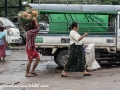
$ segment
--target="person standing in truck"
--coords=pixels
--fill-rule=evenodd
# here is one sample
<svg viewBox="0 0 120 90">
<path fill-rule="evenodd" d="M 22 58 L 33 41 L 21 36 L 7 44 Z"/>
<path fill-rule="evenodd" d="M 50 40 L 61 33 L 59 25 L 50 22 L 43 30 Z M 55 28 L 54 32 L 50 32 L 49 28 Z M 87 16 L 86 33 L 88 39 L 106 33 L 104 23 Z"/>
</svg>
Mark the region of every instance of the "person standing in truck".
<svg viewBox="0 0 120 90">
<path fill-rule="evenodd" d="M 71 29 L 70 34 L 70 46 L 69 57 L 64 69 L 62 72 L 61 78 L 62 77 L 68 77 L 66 72 L 64 71 L 66 70 L 70 71 L 74 71 L 83 72 L 83 76 L 90 76 L 93 74 L 90 74 L 90 73 L 86 71 L 86 65 L 85 67 L 86 63 L 85 56 L 85 52 L 83 46 L 82 40 L 86 35 L 87 37 L 88 33 L 86 33 L 82 36 L 80 36 L 80 34 L 78 32 L 79 26 L 77 22 L 73 22 L 71 26 L 70 27 L 70 31 Z"/>
<path fill-rule="evenodd" d="M 40 60 L 40 57 L 37 51 L 36 52 L 35 44 L 35 40 L 36 36 L 39 31 L 39 27 L 38 23 L 36 19 L 33 19 L 32 23 L 31 24 L 31 30 L 29 30 L 27 31 L 26 42 L 26 51 L 28 58 L 28 62 L 26 68 L 26 75 L 24 76 L 29 77 L 38 76 L 36 72 L 35 71 L 36 68 Z M 31 72 L 30 69 L 31 65 L 34 58 L 37 60 L 34 62 Z"/>
<path fill-rule="evenodd" d="M 5 62 L 6 53 L 5 55 L 5 53 L 7 45 L 6 34 L 2 31 L 4 31 L 4 28 L 2 24 L 0 24 L 0 62 Z M 3 58 L 3 59 L 2 60 L 2 58 Z"/>
</svg>

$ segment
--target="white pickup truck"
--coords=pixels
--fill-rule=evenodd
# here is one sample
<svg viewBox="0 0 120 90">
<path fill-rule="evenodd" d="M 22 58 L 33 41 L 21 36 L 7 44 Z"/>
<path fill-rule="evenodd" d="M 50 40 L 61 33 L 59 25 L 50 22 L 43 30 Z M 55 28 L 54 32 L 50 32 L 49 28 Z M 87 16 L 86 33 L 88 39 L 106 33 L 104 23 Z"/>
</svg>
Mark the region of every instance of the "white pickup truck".
<svg viewBox="0 0 120 90">
<path fill-rule="evenodd" d="M 54 59 L 57 64 L 61 67 L 63 68 L 67 58 L 68 58 L 69 42 L 70 41 L 69 36 L 69 28 L 70 24 L 74 21 L 76 21 L 80 24 L 80 28 L 79 32 L 81 35 L 87 31 L 90 30 L 89 35 L 85 38 L 83 39 L 83 43 L 86 45 L 90 44 L 88 43 L 93 43 L 95 44 L 96 58 L 97 60 L 102 59 L 110 61 L 112 61 L 107 59 L 112 59 L 116 58 L 116 59 L 120 57 L 120 14 L 119 9 L 120 11 L 120 6 L 108 5 L 77 5 L 67 4 L 69 5 L 61 4 L 29 4 L 30 7 L 37 9 L 40 13 L 41 14 L 46 14 L 46 15 L 49 20 L 49 31 L 48 33 L 44 33 L 41 31 L 42 32 L 38 34 L 36 38 L 36 46 L 38 47 L 37 49 L 44 55 L 49 55 L 54 56 Z"/>
<path fill-rule="evenodd" d="M 6 40 L 7 40 L 9 44 L 13 44 L 16 43 L 16 44 L 21 42 L 22 38 L 20 37 L 20 33 L 18 29 L 13 23 L 13 22 L 9 20 L 9 19 L 4 17 L 0 17 L 0 22 L 5 28 L 4 33 L 5 31 L 6 36 Z"/>
</svg>

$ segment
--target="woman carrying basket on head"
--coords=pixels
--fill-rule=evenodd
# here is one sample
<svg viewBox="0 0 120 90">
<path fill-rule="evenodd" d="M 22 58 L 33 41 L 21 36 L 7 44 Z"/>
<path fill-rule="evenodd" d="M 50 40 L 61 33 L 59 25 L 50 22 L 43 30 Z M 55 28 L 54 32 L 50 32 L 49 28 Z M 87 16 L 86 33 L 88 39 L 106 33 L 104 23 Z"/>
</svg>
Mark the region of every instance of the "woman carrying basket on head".
<svg viewBox="0 0 120 90">
<path fill-rule="evenodd" d="M 85 67 L 86 63 L 85 56 L 85 52 L 83 47 L 82 44 L 83 46 L 82 40 L 84 37 L 88 35 L 88 33 L 86 33 L 82 36 L 80 36 L 80 33 L 79 35 L 78 30 L 79 26 L 77 22 L 73 22 L 71 26 L 70 27 L 70 31 L 71 29 L 70 34 L 70 46 L 69 57 L 64 69 L 70 71 L 74 71 L 83 72 L 83 76 L 89 76 L 93 75 L 91 74 L 90 73 L 86 71 L 86 65 Z M 62 73 L 62 75 L 60 76 L 64 77 L 68 77 L 66 72 L 63 70 Z"/>
</svg>

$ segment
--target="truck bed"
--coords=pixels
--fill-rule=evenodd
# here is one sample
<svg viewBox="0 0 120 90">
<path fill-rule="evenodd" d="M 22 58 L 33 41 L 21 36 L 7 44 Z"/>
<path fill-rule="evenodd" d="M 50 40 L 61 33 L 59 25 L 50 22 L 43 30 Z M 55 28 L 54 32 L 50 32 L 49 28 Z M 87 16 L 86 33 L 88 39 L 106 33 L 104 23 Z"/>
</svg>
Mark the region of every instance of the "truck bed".
<svg viewBox="0 0 120 90">
<path fill-rule="evenodd" d="M 39 35 L 35 38 L 37 39 L 36 41 L 36 45 L 40 48 L 56 48 L 69 47 L 70 44 L 68 43 L 70 42 L 69 35 L 54 35 L 56 34 L 52 35 L 51 34 L 49 35 L 48 35 L 44 34 L 46 35 L 40 34 L 42 35 Z M 112 52 L 116 52 L 116 39 L 115 35 L 91 35 L 93 36 L 89 35 L 83 39 L 83 43 L 86 45 L 90 44 L 88 43 L 93 43 L 95 44 L 95 48 L 98 49 L 104 49 L 109 50 L 107 51 L 114 53 Z"/>
</svg>

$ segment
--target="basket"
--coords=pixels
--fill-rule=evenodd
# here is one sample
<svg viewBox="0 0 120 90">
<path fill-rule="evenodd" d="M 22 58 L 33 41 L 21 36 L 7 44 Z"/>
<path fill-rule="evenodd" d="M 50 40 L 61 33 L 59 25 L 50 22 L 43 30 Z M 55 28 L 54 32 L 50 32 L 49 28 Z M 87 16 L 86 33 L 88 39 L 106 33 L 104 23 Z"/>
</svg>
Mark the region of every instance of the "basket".
<svg viewBox="0 0 120 90">
<path fill-rule="evenodd" d="M 32 26 L 31 26 L 31 24 L 30 24 L 32 22 L 33 18 L 36 18 L 37 20 L 39 20 L 39 13 L 37 17 L 34 17 L 34 15 L 32 13 L 31 9 L 29 9 L 25 11 L 21 11 L 18 13 L 18 19 L 21 23 L 24 29 L 27 31 L 30 30 Z M 27 14 L 30 14 L 31 16 L 30 18 L 26 19 L 26 16 L 25 16 L 26 15 L 25 12 L 27 12 Z M 37 10 L 36 10 L 37 11 Z M 24 14 L 23 13 L 24 13 Z M 24 16 L 23 16 L 24 15 Z"/>
<path fill-rule="evenodd" d="M 5 51 L 6 55 L 6 56 L 10 56 L 11 54 L 11 50 L 7 50 Z"/>
</svg>

